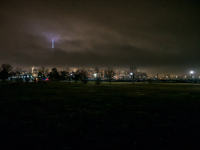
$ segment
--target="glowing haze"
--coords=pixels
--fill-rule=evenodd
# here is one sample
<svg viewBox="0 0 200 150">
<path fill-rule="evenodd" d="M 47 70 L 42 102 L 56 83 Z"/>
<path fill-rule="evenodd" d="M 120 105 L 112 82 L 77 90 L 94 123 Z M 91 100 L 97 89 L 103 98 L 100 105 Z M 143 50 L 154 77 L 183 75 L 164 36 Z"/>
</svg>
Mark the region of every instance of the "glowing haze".
<svg viewBox="0 0 200 150">
<path fill-rule="evenodd" d="M 98 1 L 81 0 L 73 1 L 57 1 L 51 0 L 44 2 L 35 0 L 25 1 L 13 1 L 1 1 L 0 10 L 0 21 L 1 25 L 0 32 L 0 63 L 7 62 L 14 66 L 24 67 L 28 68 L 32 66 L 81 67 L 104 67 L 111 66 L 115 68 L 122 67 L 128 68 L 132 65 L 152 73 L 157 72 L 166 73 L 170 72 L 175 73 L 185 73 L 192 69 L 198 72 L 200 61 L 199 57 L 200 53 L 200 40 L 199 2 L 195 0 L 170 1 L 166 0 L 144 0 L 120 1 L 114 0 L 108 1 L 104 0 Z M 50 52 L 54 46 L 54 53 Z"/>
</svg>

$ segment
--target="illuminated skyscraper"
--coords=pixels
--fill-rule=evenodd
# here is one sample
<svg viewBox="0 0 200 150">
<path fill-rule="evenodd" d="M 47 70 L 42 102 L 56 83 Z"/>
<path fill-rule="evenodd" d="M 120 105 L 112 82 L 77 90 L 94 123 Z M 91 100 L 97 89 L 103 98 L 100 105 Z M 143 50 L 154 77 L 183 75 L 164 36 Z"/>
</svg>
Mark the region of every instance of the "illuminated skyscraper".
<svg viewBox="0 0 200 150">
<path fill-rule="evenodd" d="M 54 38 L 52 38 L 52 49 L 54 49 Z"/>
<path fill-rule="evenodd" d="M 52 38 L 52 43 L 51 52 L 55 51 L 54 50 L 54 38 Z"/>
</svg>

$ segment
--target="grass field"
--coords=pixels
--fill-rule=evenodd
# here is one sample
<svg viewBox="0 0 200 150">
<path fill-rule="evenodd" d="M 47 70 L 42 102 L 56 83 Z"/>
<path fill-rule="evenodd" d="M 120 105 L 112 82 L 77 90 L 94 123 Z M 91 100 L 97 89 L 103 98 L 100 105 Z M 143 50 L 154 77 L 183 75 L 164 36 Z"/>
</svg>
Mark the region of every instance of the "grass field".
<svg viewBox="0 0 200 150">
<path fill-rule="evenodd" d="M 200 149 L 200 110 L 200 84 L 154 84 L 142 83 L 133 85 L 130 83 L 114 83 L 110 86 L 107 82 L 99 85 L 92 83 L 85 85 L 72 83 L 70 84 L 62 82 L 60 83 L 50 83 L 27 83 L 22 84 L 10 83 L 0 83 L 0 123 L 1 143 L 7 146 L 7 149 L 16 149 L 19 147 L 22 149 L 42 149 L 46 150 L 51 149 L 105 149 L 152 149 L 157 150 L 180 149 L 185 150 L 196 149 Z"/>
</svg>

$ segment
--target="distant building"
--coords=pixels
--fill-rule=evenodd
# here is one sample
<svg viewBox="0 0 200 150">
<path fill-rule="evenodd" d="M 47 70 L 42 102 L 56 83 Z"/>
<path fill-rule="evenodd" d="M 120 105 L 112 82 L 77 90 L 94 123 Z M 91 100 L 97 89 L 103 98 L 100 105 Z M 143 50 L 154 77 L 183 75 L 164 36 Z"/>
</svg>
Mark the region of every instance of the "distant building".
<svg viewBox="0 0 200 150">
<path fill-rule="evenodd" d="M 38 67 L 32 67 L 31 72 L 32 76 L 37 77 L 38 73 L 39 73 L 39 69 L 41 68 Z"/>
</svg>

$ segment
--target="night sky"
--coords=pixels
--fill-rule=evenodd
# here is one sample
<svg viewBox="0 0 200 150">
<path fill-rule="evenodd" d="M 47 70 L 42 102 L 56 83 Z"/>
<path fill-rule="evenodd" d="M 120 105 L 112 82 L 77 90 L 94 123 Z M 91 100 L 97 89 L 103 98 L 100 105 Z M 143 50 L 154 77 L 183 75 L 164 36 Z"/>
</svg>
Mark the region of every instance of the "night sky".
<svg viewBox="0 0 200 150">
<path fill-rule="evenodd" d="M 132 65 L 140 69 L 150 73 L 187 73 L 192 69 L 200 73 L 200 3 L 196 0 L 131 0 L 127 1 L 123 0 L 66 0 L 61 1 L 57 0 L 40 1 L 34 0 L 15 0 L 11 1 L 7 0 L 0 1 L 0 63 L 9 63 L 15 67 L 29 68 L 32 66 L 80 67 L 101 67 L 128 68 Z M 55 47 L 54 52 L 51 52 L 51 41 L 53 37 L 55 40 Z"/>
</svg>

